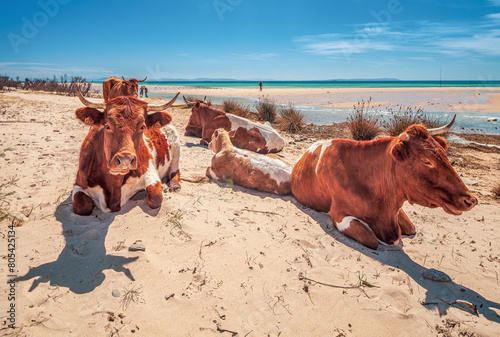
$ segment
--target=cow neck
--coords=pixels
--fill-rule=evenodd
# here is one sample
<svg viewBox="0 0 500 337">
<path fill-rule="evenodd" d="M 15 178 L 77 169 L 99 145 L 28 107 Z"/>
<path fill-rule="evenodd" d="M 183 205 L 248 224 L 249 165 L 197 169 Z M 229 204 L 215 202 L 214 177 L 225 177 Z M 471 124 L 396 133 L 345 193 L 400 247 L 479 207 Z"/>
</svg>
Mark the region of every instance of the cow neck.
<svg viewBox="0 0 500 337">
<path fill-rule="evenodd" d="M 217 117 L 220 116 L 225 116 L 226 114 L 225 112 L 214 109 L 210 107 L 206 106 L 204 110 L 208 110 L 208 114 L 206 113 L 200 114 L 200 118 L 202 121 L 202 125 L 205 125 L 207 121 L 211 121 Z M 201 106 L 200 109 L 201 111 Z"/>
<path fill-rule="evenodd" d="M 391 156 L 390 151 L 394 142 L 394 138 L 381 138 L 376 140 L 361 143 L 364 150 L 359 159 L 359 163 L 366 162 L 366 158 L 378 158 L 372 166 L 367 165 L 363 172 L 364 178 L 371 183 L 377 196 L 385 200 L 388 207 L 400 209 L 407 199 L 405 194 L 401 188 L 398 187 L 405 183 L 400 181 L 397 172 L 397 165 Z"/>
<path fill-rule="evenodd" d="M 225 135 L 221 135 L 219 140 L 221 145 L 220 146 L 220 147 L 216 153 L 218 153 L 222 151 L 232 151 L 233 146 L 230 139 L 229 135 L 226 133 Z"/>
</svg>

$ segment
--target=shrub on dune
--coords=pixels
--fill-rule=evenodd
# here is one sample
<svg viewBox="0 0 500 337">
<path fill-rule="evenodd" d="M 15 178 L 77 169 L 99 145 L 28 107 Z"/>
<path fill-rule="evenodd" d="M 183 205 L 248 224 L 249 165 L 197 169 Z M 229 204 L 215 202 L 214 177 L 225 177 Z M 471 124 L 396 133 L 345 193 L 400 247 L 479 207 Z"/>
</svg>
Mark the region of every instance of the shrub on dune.
<svg viewBox="0 0 500 337">
<path fill-rule="evenodd" d="M 259 99 L 259 100 L 256 104 L 256 108 L 259 120 L 262 121 L 274 122 L 276 118 L 277 112 L 278 110 L 276 104 L 270 99 L 266 97 L 264 99 L 264 97 Z"/>
<path fill-rule="evenodd" d="M 438 117 L 433 117 L 425 113 L 422 109 L 418 109 L 415 111 L 410 107 L 406 108 L 401 108 L 396 112 L 389 108 L 390 115 L 387 122 L 383 122 L 383 126 L 388 132 L 390 136 L 397 136 L 406 130 L 410 126 L 416 124 L 422 124 L 428 128 L 433 128 L 441 126 L 443 124 Z"/>
<path fill-rule="evenodd" d="M 285 107 L 281 107 L 279 110 L 279 116 L 278 120 L 280 130 L 289 132 L 293 133 L 300 132 L 303 130 L 305 115 L 292 104 L 291 103 Z"/>
<path fill-rule="evenodd" d="M 361 100 L 354 106 L 354 110 L 352 114 L 347 118 L 348 122 L 348 126 L 352 136 L 353 140 L 371 140 L 380 135 L 381 129 L 379 121 L 379 116 L 374 112 L 369 111 L 371 102 L 371 98 L 367 101 Z"/>
</svg>

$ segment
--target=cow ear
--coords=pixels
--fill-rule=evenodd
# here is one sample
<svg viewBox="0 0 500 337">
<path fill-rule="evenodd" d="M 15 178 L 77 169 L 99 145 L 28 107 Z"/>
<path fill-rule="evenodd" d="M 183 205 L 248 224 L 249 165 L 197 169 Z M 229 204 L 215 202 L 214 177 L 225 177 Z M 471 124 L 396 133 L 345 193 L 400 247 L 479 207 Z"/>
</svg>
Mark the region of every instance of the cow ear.
<svg viewBox="0 0 500 337">
<path fill-rule="evenodd" d="M 160 127 L 162 127 L 168 124 L 172 121 L 172 117 L 169 113 L 165 112 L 158 112 L 151 114 L 147 115 L 147 121 L 146 123 L 148 127 L 152 127 L 156 124 L 159 123 Z"/>
<path fill-rule="evenodd" d="M 448 144 L 446 140 L 443 137 L 439 136 L 433 136 L 434 140 L 436 140 L 439 145 L 445 150 L 445 153 L 448 149 Z"/>
<path fill-rule="evenodd" d="M 200 102 L 197 101 L 194 106 L 194 107 L 199 108 L 200 106 Z"/>
<path fill-rule="evenodd" d="M 102 120 L 103 114 L 102 112 L 94 108 L 84 107 L 85 108 L 81 108 L 77 109 L 75 113 L 77 118 L 86 124 L 89 125 L 99 124 Z"/>
<path fill-rule="evenodd" d="M 403 141 L 400 141 L 394 145 L 390 151 L 390 153 L 394 160 L 398 162 L 403 162 L 408 156 L 408 150 Z"/>
</svg>

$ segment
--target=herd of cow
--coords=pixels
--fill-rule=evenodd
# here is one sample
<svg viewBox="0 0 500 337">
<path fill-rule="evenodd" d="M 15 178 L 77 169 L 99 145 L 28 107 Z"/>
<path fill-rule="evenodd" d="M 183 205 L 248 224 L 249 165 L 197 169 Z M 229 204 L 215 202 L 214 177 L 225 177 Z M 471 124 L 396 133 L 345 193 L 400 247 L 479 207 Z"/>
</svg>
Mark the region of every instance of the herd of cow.
<svg viewBox="0 0 500 337">
<path fill-rule="evenodd" d="M 415 235 L 415 227 L 401 208 L 405 201 L 432 208 L 442 207 L 445 212 L 456 215 L 473 208 L 478 202 L 452 167 L 446 156 L 447 144 L 444 138 L 437 136 L 451 129 L 455 117 L 448 125 L 434 129 L 427 129 L 421 125 L 413 125 L 398 137 L 389 137 L 368 141 L 358 141 L 339 139 L 318 141 L 305 152 L 294 166 L 273 154 L 282 150 L 286 143 L 269 123 L 253 121 L 211 108 L 202 101 L 195 103 L 184 135 L 201 137 L 200 144 L 206 145 L 215 152 L 206 174 L 211 178 L 222 181 L 233 180 L 236 185 L 279 194 L 293 194 L 300 203 L 322 212 L 329 212 L 334 225 L 339 231 L 369 248 L 376 249 L 379 244 L 402 246 L 401 237 Z M 93 103 L 84 98 L 77 88 L 78 97 L 85 107 L 76 110 L 76 117 L 91 127 L 81 147 L 77 177 L 73 190 L 73 211 L 80 215 L 90 215 L 95 206 L 104 212 L 117 212 L 137 191 L 146 190 L 147 205 L 152 208 L 160 208 L 163 198 L 162 180 L 167 183 L 169 191 L 180 190 L 180 142 L 176 129 L 170 125 L 173 116 L 164 111 L 174 103 L 179 94 L 165 105 L 151 105 L 137 98 L 138 81 L 111 77 L 103 83 L 104 103 Z"/>
</svg>

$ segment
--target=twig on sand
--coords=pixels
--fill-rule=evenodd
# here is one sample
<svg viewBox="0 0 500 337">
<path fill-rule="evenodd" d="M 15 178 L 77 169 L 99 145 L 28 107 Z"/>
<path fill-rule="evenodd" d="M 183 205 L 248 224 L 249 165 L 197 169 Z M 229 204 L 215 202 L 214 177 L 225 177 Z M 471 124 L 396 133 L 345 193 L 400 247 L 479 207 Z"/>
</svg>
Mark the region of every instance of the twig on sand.
<svg viewBox="0 0 500 337">
<path fill-rule="evenodd" d="M 241 211 L 246 211 L 251 212 L 267 214 L 272 215 L 277 215 L 281 216 L 283 215 L 274 212 L 264 211 L 255 210 L 247 209 L 246 208 Z"/>
<path fill-rule="evenodd" d="M 226 332 L 232 334 L 232 336 L 237 336 L 238 334 L 238 332 L 232 331 L 227 329 L 221 328 L 219 324 L 217 322 L 217 332 L 222 333 Z"/>
<path fill-rule="evenodd" d="M 464 305 L 468 307 L 473 311 L 475 315 L 479 316 L 479 311 L 478 313 L 477 305 L 474 305 L 468 302 L 459 300 L 456 300 L 456 301 L 448 305 L 450 305 L 450 306 L 455 304 L 459 304 Z"/>
<path fill-rule="evenodd" d="M 302 272 L 299 272 L 299 280 L 313 282 L 314 284 L 318 284 L 334 288 L 347 289 L 359 289 L 369 298 L 370 298 L 362 288 L 365 286 L 372 288 L 381 288 L 366 281 L 366 275 L 361 275 L 359 271 L 358 272 L 358 283 L 355 285 L 347 286 L 343 286 L 335 285 L 314 280 L 304 276 Z"/>
<path fill-rule="evenodd" d="M 196 176 L 186 177 L 181 176 L 181 181 L 184 181 L 194 183 L 206 183 L 210 180 L 205 176 L 201 176 L 200 174 L 200 176 Z"/>
</svg>

